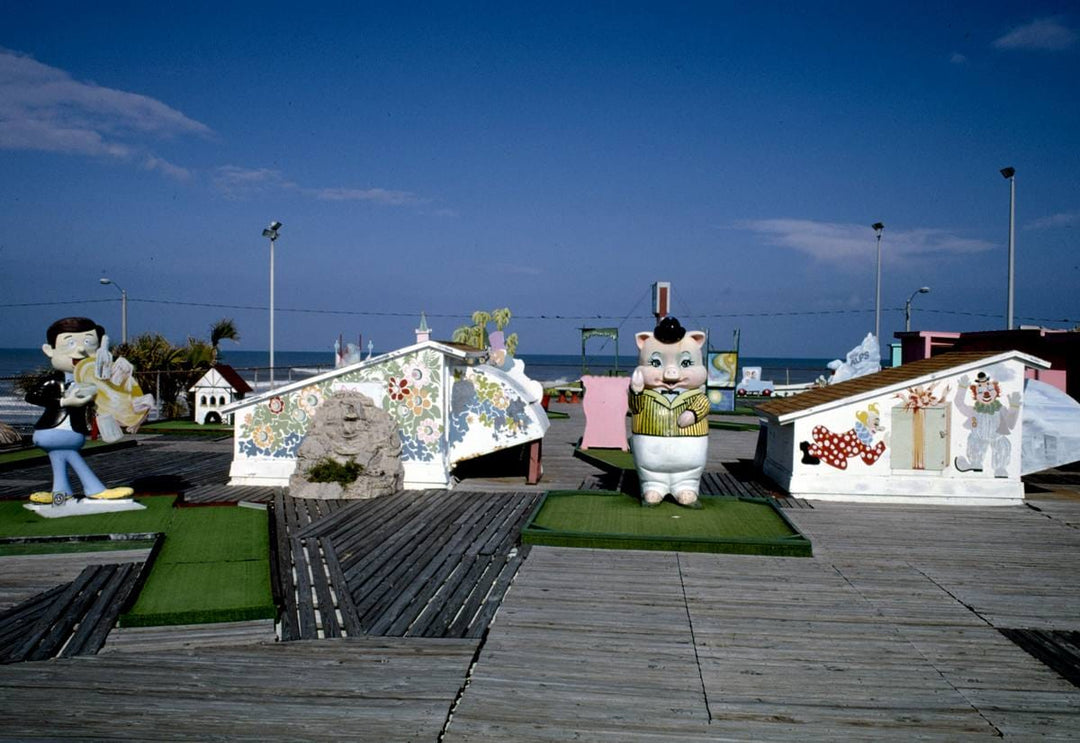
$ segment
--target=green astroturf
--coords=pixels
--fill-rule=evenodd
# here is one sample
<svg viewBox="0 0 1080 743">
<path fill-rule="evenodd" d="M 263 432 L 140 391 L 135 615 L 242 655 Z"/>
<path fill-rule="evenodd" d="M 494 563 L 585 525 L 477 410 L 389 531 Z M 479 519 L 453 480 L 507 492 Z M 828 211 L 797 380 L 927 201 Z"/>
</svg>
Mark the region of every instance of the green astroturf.
<svg viewBox="0 0 1080 743">
<path fill-rule="evenodd" d="M 576 448 L 574 453 L 576 457 L 607 472 L 616 472 L 622 470 L 629 471 L 636 470 L 632 452 L 617 449 L 597 448 L 586 449 Z"/>
<path fill-rule="evenodd" d="M 131 611 L 121 616 L 121 626 L 150 626 L 231 621 L 261 618 L 274 618 L 276 614 L 270 583 L 267 514 L 264 510 L 230 507 L 181 508 L 175 512 L 163 547 L 155 562 L 154 569 Z"/>
<path fill-rule="evenodd" d="M 149 496 L 135 499 L 147 509 L 49 519 L 24 508 L 24 501 L 0 501 L 0 539 L 59 538 L 63 541 L 0 544 L 0 554 L 51 554 L 78 551 L 147 548 L 152 542 L 101 539 L 77 541 L 95 535 L 112 535 L 165 533 L 164 540 L 134 607 L 120 618 L 121 626 L 150 626 L 231 621 L 276 617 L 270 582 L 267 511 L 233 506 L 174 508 L 175 496 Z"/>
<path fill-rule="evenodd" d="M 272 599 L 268 564 L 264 561 L 248 560 L 213 563 L 158 563 L 132 610 L 121 617 L 121 627 L 191 624 L 276 618 L 276 609 Z"/>
<path fill-rule="evenodd" d="M 620 549 L 647 549 L 799 556 L 810 556 L 811 545 L 769 502 L 729 497 L 701 496 L 701 510 L 684 508 L 666 500 L 654 508 L 643 507 L 637 498 L 625 494 L 594 491 L 556 491 L 547 494 L 523 531 L 523 542 L 533 544 Z"/>
<path fill-rule="evenodd" d="M 174 496 L 138 497 L 137 502 L 145 506 L 146 510 L 138 510 L 53 518 L 46 518 L 24 507 L 25 501 L 0 501 L 0 538 L 23 537 L 51 537 L 56 536 L 163 532 L 173 513 Z"/>
</svg>

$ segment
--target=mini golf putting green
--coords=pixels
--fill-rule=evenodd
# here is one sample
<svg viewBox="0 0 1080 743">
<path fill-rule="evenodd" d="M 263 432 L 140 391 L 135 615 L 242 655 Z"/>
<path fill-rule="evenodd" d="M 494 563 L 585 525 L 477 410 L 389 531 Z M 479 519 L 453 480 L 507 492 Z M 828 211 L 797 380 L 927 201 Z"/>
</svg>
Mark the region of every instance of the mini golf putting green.
<svg viewBox="0 0 1080 743">
<path fill-rule="evenodd" d="M 699 510 L 684 508 L 666 500 L 654 508 L 642 507 L 638 498 L 617 492 L 595 491 L 551 491 L 546 494 L 531 516 L 522 533 L 522 539 L 525 544 L 612 549 L 639 549 L 807 557 L 812 555 L 812 545 L 770 501 L 727 496 L 701 496 L 699 500 L 703 507 Z"/>
<path fill-rule="evenodd" d="M 131 609 L 120 616 L 120 627 L 191 624 L 275 618 L 277 614 L 272 595 L 269 566 L 269 542 L 266 511 L 256 509 L 222 506 L 175 509 L 162 548 L 156 559 L 150 576 Z"/>
<path fill-rule="evenodd" d="M 175 508 L 175 496 L 136 497 L 147 509 L 50 519 L 23 508 L 23 501 L 0 501 L 0 554 L 51 553 L 101 549 L 129 548 L 154 544 L 145 538 L 165 535 L 151 552 L 149 574 L 135 602 L 118 620 L 123 627 L 208 623 L 277 617 L 270 582 L 267 515 L 266 510 L 231 506 Z"/>
</svg>

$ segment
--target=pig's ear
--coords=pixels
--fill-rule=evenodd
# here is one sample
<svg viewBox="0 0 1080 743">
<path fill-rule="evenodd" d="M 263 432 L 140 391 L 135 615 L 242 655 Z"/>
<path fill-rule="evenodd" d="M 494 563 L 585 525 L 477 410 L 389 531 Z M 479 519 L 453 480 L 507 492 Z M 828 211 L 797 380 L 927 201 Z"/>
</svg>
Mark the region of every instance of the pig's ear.
<svg viewBox="0 0 1080 743">
<path fill-rule="evenodd" d="M 698 346 L 703 346 L 705 342 L 706 338 L 706 333 L 702 331 L 689 331 L 687 334 L 688 337 L 695 341 Z"/>
<path fill-rule="evenodd" d="M 637 346 L 639 350 L 643 348 L 647 340 L 652 337 L 653 334 L 649 332 L 638 332 L 635 336 Z"/>
</svg>

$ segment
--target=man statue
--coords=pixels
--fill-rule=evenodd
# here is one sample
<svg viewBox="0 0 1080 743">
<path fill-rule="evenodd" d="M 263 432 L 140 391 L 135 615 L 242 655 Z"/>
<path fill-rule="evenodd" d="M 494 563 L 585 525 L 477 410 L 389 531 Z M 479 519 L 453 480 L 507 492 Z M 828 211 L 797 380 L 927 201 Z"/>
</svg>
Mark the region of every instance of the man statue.
<svg viewBox="0 0 1080 743">
<path fill-rule="evenodd" d="M 68 317 L 56 321 L 48 328 L 42 350 L 50 360 L 54 371 L 26 395 L 26 402 L 45 408 L 43 414 L 34 426 L 33 443 L 47 452 L 52 466 L 53 480 L 52 490 L 33 493 L 30 497 L 31 502 L 60 505 L 74 495 L 66 470 L 70 466 L 80 480 L 85 497 L 92 500 L 110 500 L 130 497 L 134 493 L 131 487 L 106 488 L 89 467 L 79 453 L 89 433 L 97 388 L 94 384 L 75 381 L 75 368 L 81 362 L 92 364 L 104 336 L 104 329 L 86 317 Z"/>
</svg>

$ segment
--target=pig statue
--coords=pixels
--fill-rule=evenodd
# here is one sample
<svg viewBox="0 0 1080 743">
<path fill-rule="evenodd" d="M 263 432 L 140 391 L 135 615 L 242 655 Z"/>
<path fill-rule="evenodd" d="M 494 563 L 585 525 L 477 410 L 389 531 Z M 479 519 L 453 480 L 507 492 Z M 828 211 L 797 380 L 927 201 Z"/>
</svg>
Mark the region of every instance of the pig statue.
<svg viewBox="0 0 1080 743">
<path fill-rule="evenodd" d="M 698 500 L 699 482 L 706 463 L 708 443 L 708 413 L 710 404 L 704 388 L 707 376 L 702 350 L 706 335 L 700 331 L 687 332 L 674 317 L 664 317 L 652 333 L 643 332 L 635 335 L 639 353 L 639 364 L 632 373 L 629 391 L 629 408 L 632 415 L 632 450 L 639 478 L 644 506 L 657 506 L 668 493 L 680 505 L 690 508 L 701 508 Z"/>
</svg>

